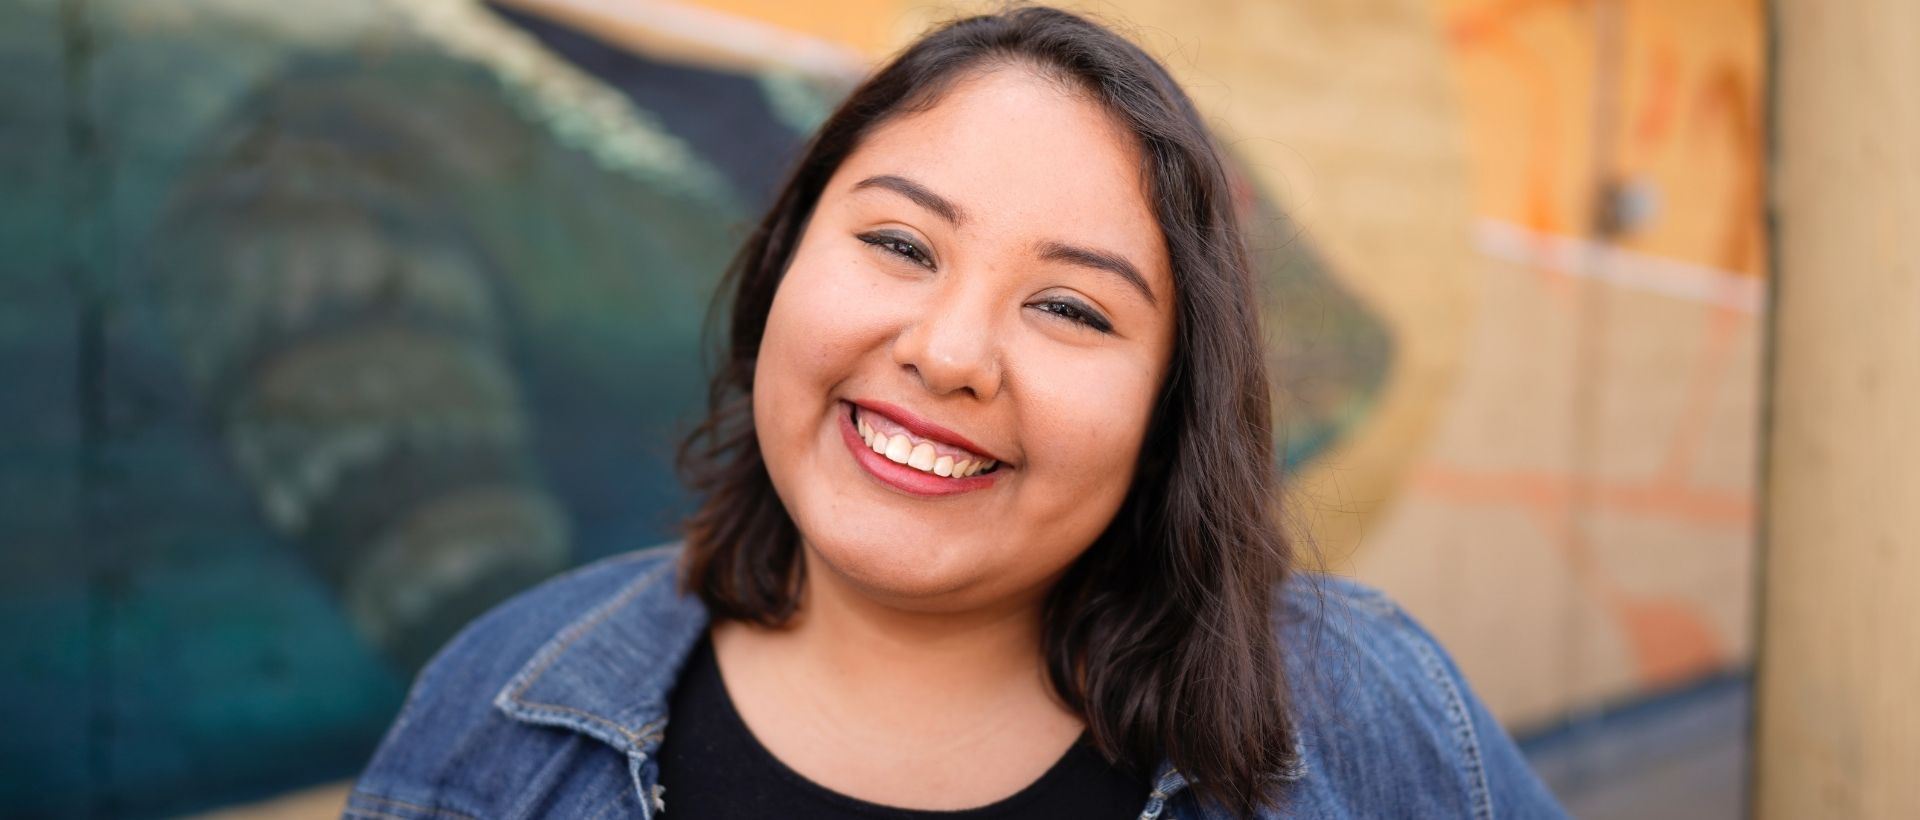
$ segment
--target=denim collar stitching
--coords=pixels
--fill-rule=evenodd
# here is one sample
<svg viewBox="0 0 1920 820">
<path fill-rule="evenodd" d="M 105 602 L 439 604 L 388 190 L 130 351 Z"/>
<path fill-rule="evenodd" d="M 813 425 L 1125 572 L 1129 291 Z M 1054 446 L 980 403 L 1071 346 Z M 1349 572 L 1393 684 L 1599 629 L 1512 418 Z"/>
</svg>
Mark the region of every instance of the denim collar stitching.
<svg viewBox="0 0 1920 820">
<path fill-rule="evenodd" d="M 526 722 L 571 729 L 592 736 L 628 754 L 647 754 L 660 738 L 666 723 L 666 700 L 683 659 L 705 629 L 707 612 L 697 599 L 679 594 L 675 582 L 675 556 L 646 571 L 604 602 L 565 627 L 537 651 L 496 696 L 493 704 L 509 717 Z"/>
</svg>

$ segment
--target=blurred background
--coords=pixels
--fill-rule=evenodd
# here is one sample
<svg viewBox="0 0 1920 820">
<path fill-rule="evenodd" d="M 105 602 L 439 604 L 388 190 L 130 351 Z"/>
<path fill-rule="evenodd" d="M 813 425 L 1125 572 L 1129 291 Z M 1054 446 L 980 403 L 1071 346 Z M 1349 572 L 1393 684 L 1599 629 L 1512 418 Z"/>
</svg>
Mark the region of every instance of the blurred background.
<svg viewBox="0 0 1920 820">
<path fill-rule="evenodd" d="M 670 469 L 672 446 L 701 410 L 701 323 L 720 270 L 806 136 L 861 74 L 928 26 L 977 6 L 882 0 L 345 0 L 293 5 L 252 0 L 0 0 L 0 365 L 12 377 L 0 400 L 0 813 L 17 817 L 332 816 L 423 661 L 461 624 L 495 601 L 569 566 L 671 539 L 689 500 Z M 1873 133 L 1859 146 L 1809 128 L 1810 154 L 1862 157 L 1851 180 L 1898 179 L 1877 212 L 1915 217 L 1914 97 L 1920 19 L 1900 1 L 1770 9 L 1757 0 L 1118 0 L 1077 6 L 1141 42 L 1182 80 L 1230 153 L 1265 281 L 1291 511 L 1330 569 L 1385 587 L 1438 635 L 1556 792 L 1581 817 L 1738 817 L 1753 808 L 1752 724 L 1765 483 L 1766 413 L 1845 434 L 1849 405 L 1891 438 L 1916 392 L 1913 372 L 1846 382 L 1810 359 L 1805 394 L 1835 399 L 1802 418 L 1768 403 L 1772 283 L 1782 236 L 1770 236 L 1771 111 L 1781 19 L 1805 19 L 1809 53 L 1856 68 L 1901 104 L 1870 115 L 1828 99 L 1819 69 L 1801 87 L 1818 118 Z M 1861 756 L 1801 733 L 1832 776 L 1808 786 L 1820 816 L 1913 816 L 1920 799 L 1883 764 L 1896 798 L 1859 797 Z M 1849 451 L 1869 463 L 1867 507 L 1917 500 L 1883 444 Z M 1896 218 L 1865 249 L 1869 274 L 1908 243 Z M 1861 577 L 1911 572 L 1903 528 Z M 1914 293 L 1911 261 L 1892 288 L 1851 290 L 1855 309 Z M 1919 309 L 1856 348 L 1901 351 Z M 1762 690 L 1819 706 L 1853 690 L 1782 685 Z M 1807 551 L 1819 554 L 1833 517 L 1812 516 Z M 1809 202 L 1835 185 L 1819 170 L 1804 172 Z M 1834 609 L 1817 596 L 1787 617 Z"/>
</svg>

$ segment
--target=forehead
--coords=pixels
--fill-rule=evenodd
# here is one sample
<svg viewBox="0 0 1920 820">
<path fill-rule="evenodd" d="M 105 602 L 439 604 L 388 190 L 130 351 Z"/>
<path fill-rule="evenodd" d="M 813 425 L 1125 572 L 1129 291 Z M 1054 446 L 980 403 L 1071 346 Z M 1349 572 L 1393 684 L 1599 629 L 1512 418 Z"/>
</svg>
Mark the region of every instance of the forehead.
<svg viewBox="0 0 1920 820">
<path fill-rule="evenodd" d="M 831 187 L 844 194 L 858 181 L 877 174 L 906 175 L 959 206 L 969 219 L 959 228 L 971 240 L 1016 243 L 1045 238 L 1099 246 L 1128 256 L 1160 290 L 1170 278 L 1163 238 L 1148 198 L 1141 153 L 1132 134 L 1101 107 L 1057 81 L 1036 75 L 1031 69 L 1008 65 L 985 70 L 960 80 L 926 110 L 895 117 L 873 130 L 839 169 Z"/>
</svg>

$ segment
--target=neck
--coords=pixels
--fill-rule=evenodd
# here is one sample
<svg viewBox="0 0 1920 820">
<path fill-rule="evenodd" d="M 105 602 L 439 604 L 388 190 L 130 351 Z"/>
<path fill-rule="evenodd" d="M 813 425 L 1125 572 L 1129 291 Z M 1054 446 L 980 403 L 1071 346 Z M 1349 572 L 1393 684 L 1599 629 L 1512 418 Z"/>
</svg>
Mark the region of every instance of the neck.
<svg viewBox="0 0 1920 820">
<path fill-rule="evenodd" d="M 936 612 L 918 611 L 890 605 L 852 584 L 805 550 L 807 566 L 801 607 L 790 626 L 777 631 L 755 630 L 756 655 L 789 684 L 794 696 L 809 701 L 815 715 L 846 728 L 896 740 L 941 738 L 958 743 L 982 733 L 1005 731 L 1004 722 L 1047 715 L 1050 721 L 1071 720 L 1049 684 L 1041 651 L 1040 628 L 1044 591 L 986 605 Z"/>
<path fill-rule="evenodd" d="M 826 566 L 809 552 L 802 607 L 791 630 L 795 645 L 829 671 L 847 676 L 849 683 L 951 697 L 1003 689 L 1009 684 L 1044 680 L 1040 626 L 1044 594 L 1032 594 L 963 609 L 932 612 L 903 608 L 875 598 Z"/>
<path fill-rule="evenodd" d="M 957 808 L 987 804 L 1019 790 L 1059 761 L 1085 727 L 1080 718 L 1059 701 L 1048 681 L 1039 647 L 1044 589 L 1022 596 L 994 596 L 992 604 L 946 605 L 941 612 L 926 612 L 926 601 L 890 601 L 832 571 L 808 549 L 805 587 L 795 619 L 783 629 L 765 629 L 737 621 L 716 622 L 711 636 L 728 694 L 751 733 L 777 758 L 819 783 L 871 801 L 927 808 Z M 964 763 L 967 776 L 955 779 L 956 763 Z"/>
</svg>

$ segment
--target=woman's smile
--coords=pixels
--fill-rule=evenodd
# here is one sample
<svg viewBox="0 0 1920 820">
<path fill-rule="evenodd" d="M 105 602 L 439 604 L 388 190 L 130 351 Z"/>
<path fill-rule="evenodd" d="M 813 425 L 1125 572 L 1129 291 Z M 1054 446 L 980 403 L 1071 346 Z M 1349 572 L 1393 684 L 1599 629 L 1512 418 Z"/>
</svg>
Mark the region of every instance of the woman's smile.
<svg viewBox="0 0 1920 820">
<path fill-rule="evenodd" d="M 843 402 L 836 422 L 853 459 L 872 477 L 889 488 L 917 496 L 935 497 L 948 496 L 990 488 L 1010 467 L 957 434 L 927 422 L 901 408 L 875 401 Z"/>
</svg>

